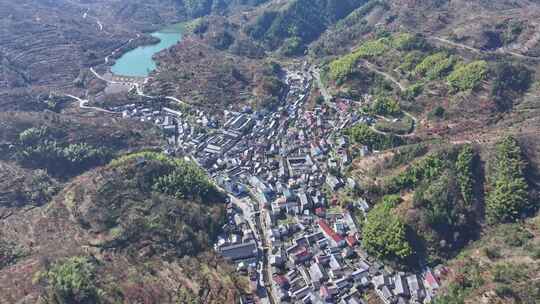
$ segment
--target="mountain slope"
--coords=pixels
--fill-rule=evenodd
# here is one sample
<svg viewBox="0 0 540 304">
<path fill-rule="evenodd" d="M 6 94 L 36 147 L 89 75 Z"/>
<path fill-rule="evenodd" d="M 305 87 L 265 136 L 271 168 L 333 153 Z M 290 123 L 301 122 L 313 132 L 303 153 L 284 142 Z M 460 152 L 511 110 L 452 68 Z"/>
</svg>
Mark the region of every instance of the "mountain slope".
<svg viewBox="0 0 540 304">
<path fill-rule="evenodd" d="M 56 299 L 63 303 L 77 297 L 79 302 L 115 303 L 119 301 L 135 302 L 144 301 L 167 303 L 178 302 L 230 303 L 234 301 L 246 287 L 242 279 L 232 276 L 230 267 L 214 255 L 210 249 L 224 214 L 222 198 L 193 165 L 155 153 L 141 153 L 122 158 L 105 167 L 90 171 L 76 178 L 65 186 L 47 206 L 32 209 L 25 213 L 16 212 L 1 222 L 0 246 L 12 258 L 0 268 L 0 284 L 3 288 L 2 297 L 7 302 L 46 300 Z M 177 192 L 173 195 L 163 194 L 169 185 L 179 189 L 184 182 L 167 179 L 159 180 L 171 174 L 187 175 L 189 183 L 183 192 Z M 86 291 L 71 285 L 76 276 L 85 281 Z M 59 280 L 64 280 L 64 289 L 60 289 Z M 196 187 L 202 192 L 193 192 Z"/>
</svg>

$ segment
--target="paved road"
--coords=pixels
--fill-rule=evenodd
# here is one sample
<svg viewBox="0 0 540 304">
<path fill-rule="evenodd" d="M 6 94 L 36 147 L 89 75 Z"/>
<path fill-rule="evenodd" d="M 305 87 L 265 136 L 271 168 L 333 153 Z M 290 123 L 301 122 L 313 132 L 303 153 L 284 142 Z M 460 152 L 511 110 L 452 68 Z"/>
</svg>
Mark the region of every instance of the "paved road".
<svg viewBox="0 0 540 304">
<path fill-rule="evenodd" d="M 73 95 L 69 94 L 65 94 L 65 96 L 69 97 L 79 102 L 79 107 L 82 109 L 86 109 L 93 110 L 106 113 L 113 114 L 119 114 L 116 112 L 110 111 L 106 109 L 98 107 L 96 107 L 86 106 L 86 105 L 89 101 L 86 99 L 82 99 Z"/>
</svg>

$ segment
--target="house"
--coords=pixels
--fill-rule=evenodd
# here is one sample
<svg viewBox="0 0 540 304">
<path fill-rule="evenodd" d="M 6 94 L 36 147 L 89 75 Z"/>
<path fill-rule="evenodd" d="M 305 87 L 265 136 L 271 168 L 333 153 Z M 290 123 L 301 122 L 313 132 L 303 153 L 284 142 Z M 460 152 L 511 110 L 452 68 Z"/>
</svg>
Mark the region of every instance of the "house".
<svg viewBox="0 0 540 304">
<path fill-rule="evenodd" d="M 339 235 L 329 226 L 325 220 L 321 219 L 317 222 L 321 230 L 329 240 L 332 246 L 337 247 L 341 247 L 345 245 L 346 243 L 344 239 L 344 238 Z"/>
<path fill-rule="evenodd" d="M 354 204 L 358 207 L 366 216 L 370 209 L 370 207 L 366 200 L 362 198 Z"/>
<path fill-rule="evenodd" d="M 234 245 L 224 246 L 218 248 L 218 252 L 225 258 L 233 260 L 237 260 L 251 258 L 256 256 L 258 251 L 256 243 L 253 241 L 246 243 L 242 243 Z"/>
<path fill-rule="evenodd" d="M 279 249 L 277 249 L 275 253 L 269 255 L 269 262 L 271 266 L 280 267 L 284 266 L 286 262 L 286 258 L 284 250 L 283 251 L 282 247 L 279 247 Z"/>
<path fill-rule="evenodd" d="M 424 285 L 429 293 L 428 294 L 428 295 L 433 296 L 440 286 L 438 281 L 434 274 L 428 269 L 424 274 Z"/>
<path fill-rule="evenodd" d="M 368 155 L 369 153 L 369 148 L 366 146 L 365 145 L 361 146 L 358 150 L 358 152 L 360 157 L 364 157 Z"/>
<path fill-rule="evenodd" d="M 326 184 L 334 191 L 335 191 L 344 186 L 343 182 L 337 177 L 331 174 L 328 174 L 326 178 Z"/>
<path fill-rule="evenodd" d="M 334 281 L 335 286 L 339 289 L 337 290 L 341 290 L 345 289 L 350 288 L 351 284 L 347 277 L 343 277 Z"/>
<path fill-rule="evenodd" d="M 411 297 L 414 300 L 419 300 L 424 297 L 423 296 L 422 291 L 418 278 L 415 274 L 414 274 L 407 276 L 407 278 L 406 278 L 409 291 L 410 291 Z"/>
<path fill-rule="evenodd" d="M 369 278 L 369 274 L 368 269 L 364 269 L 358 268 L 360 269 L 357 269 L 351 273 L 351 277 L 355 282 L 359 282 L 363 279 L 361 278 Z"/>
<path fill-rule="evenodd" d="M 372 278 L 372 282 L 375 288 L 378 289 L 382 288 L 384 286 L 390 285 L 389 278 L 386 276 L 382 274 L 380 275 L 375 276 Z"/>
<path fill-rule="evenodd" d="M 283 275 L 276 275 L 272 277 L 276 285 L 283 289 L 288 289 L 289 287 L 289 282 L 287 278 Z"/>
<path fill-rule="evenodd" d="M 301 246 L 296 250 L 290 253 L 289 254 L 289 259 L 295 264 L 299 264 L 311 259 L 312 255 L 308 248 L 306 247 Z"/>
<path fill-rule="evenodd" d="M 312 205 L 308 197 L 305 192 L 300 192 L 298 195 L 298 197 L 300 201 L 300 205 L 302 210 L 307 210 L 312 208 Z"/>
<path fill-rule="evenodd" d="M 358 238 L 357 240 L 356 236 L 352 235 L 348 235 L 345 239 L 346 239 L 346 242 L 348 246 L 352 248 L 355 247 L 358 242 Z"/>
<path fill-rule="evenodd" d="M 341 262 L 341 258 L 337 258 L 337 255 L 330 255 L 329 266 L 331 270 L 336 271 L 343 269 L 343 266 Z"/>
<path fill-rule="evenodd" d="M 342 257 L 346 259 L 354 257 L 356 254 L 354 250 L 350 247 L 344 247 L 342 251 Z"/>
<path fill-rule="evenodd" d="M 392 293 L 387 285 L 385 285 L 380 288 L 381 289 L 376 289 L 377 294 L 378 294 L 382 301 L 386 304 L 393 304 L 396 302 L 396 298 L 395 297 Z"/>
<path fill-rule="evenodd" d="M 328 265 L 329 262 L 331 257 L 328 255 L 317 255 L 315 258 L 316 263 L 324 265 Z"/>
<path fill-rule="evenodd" d="M 340 303 L 341 304 L 364 304 L 366 303 L 362 300 L 360 295 L 356 292 L 357 293 L 343 297 Z"/>
<path fill-rule="evenodd" d="M 405 281 L 403 275 L 397 273 L 394 277 L 394 293 L 395 295 L 408 297 L 410 295 L 408 286 Z"/>
<path fill-rule="evenodd" d="M 320 286 L 320 284 L 328 279 L 328 277 L 325 270 L 324 269 L 321 264 L 317 263 L 313 263 L 310 267 L 309 270 L 309 274 L 311 278 L 311 282 L 314 287 L 316 288 Z"/>
</svg>

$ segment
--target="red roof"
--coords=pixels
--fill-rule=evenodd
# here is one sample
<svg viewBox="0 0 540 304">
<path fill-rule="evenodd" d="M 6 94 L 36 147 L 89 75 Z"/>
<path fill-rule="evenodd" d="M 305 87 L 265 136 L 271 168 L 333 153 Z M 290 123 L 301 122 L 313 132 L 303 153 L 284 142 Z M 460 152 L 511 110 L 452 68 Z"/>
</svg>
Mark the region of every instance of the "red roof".
<svg viewBox="0 0 540 304">
<path fill-rule="evenodd" d="M 346 240 L 347 244 L 351 247 L 354 247 L 357 243 L 357 239 L 356 237 L 352 235 L 348 235 L 346 238 Z"/>
<path fill-rule="evenodd" d="M 320 288 L 320 294 L 323 298 L 327 298 L 329 295 L 329 293 L 328 288 L 324 285 L 323 284 Z"/>
<path fill-rule="evenodd" d="M 431 288 L 438 288 L 439 286 L 439 284 L 437 280 L 434 275 L 433 275 L 431 271 L 428 271 L 426 274 L 425 279 L 428 284 Z"/>
<path fill-rule="evenodd" d="M 287 278 L 285 276 L 281 275 L 277 275 L 273 277 L 273 278 L 276 284 L 280 285 L 278 286 L 283 286 L 287 284 L 288 282 Z"/>
<path fill-rule="evenodd" d="M 343 241 L 343 238 L 336 233 L 325 221 L 321 219 L 321 220 L 318 221 L 318 223 L 320 227 L 326 235 L 332 239 L 337 243 Z"/>
</svg>

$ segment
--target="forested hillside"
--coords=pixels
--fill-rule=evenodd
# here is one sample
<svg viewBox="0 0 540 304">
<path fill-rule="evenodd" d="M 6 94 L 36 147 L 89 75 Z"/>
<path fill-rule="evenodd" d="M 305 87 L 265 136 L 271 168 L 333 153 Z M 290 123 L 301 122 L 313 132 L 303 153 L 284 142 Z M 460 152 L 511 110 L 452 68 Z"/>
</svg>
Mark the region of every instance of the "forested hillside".
<svg viewBox="0 0 540 304">
<path fill-rule="evenodd" d="M 144 152 L 117 158 L 105 167 L 90 171 L 65 184 L 46 206 L 29 210 L 25 215 L 17 213 L 2 222 L 0 241 L 2 255 L 0 272 L 9 271 L 10 276 L 0 275 L 0 281 L 3 291 L 2 299 L 10 302 L 24 295 L 26 299 L 40 300 L 46 303 L 115 303 L 122 300 L 131 303 L 143 301 L 224 303 L 234 302 L 247 286 L 242 278 L 232 277 L 229 266 L 209 251 L 224 220 L 223 197 L 209 182 L 203 172 L 192 163 L 173 159 L 155 152 Z M 29 266 L 26 268 L 10 268 L 15 264 Z M 21 231 L 27 232 L 22 238 L 17 235 Z"/>
</svg>

